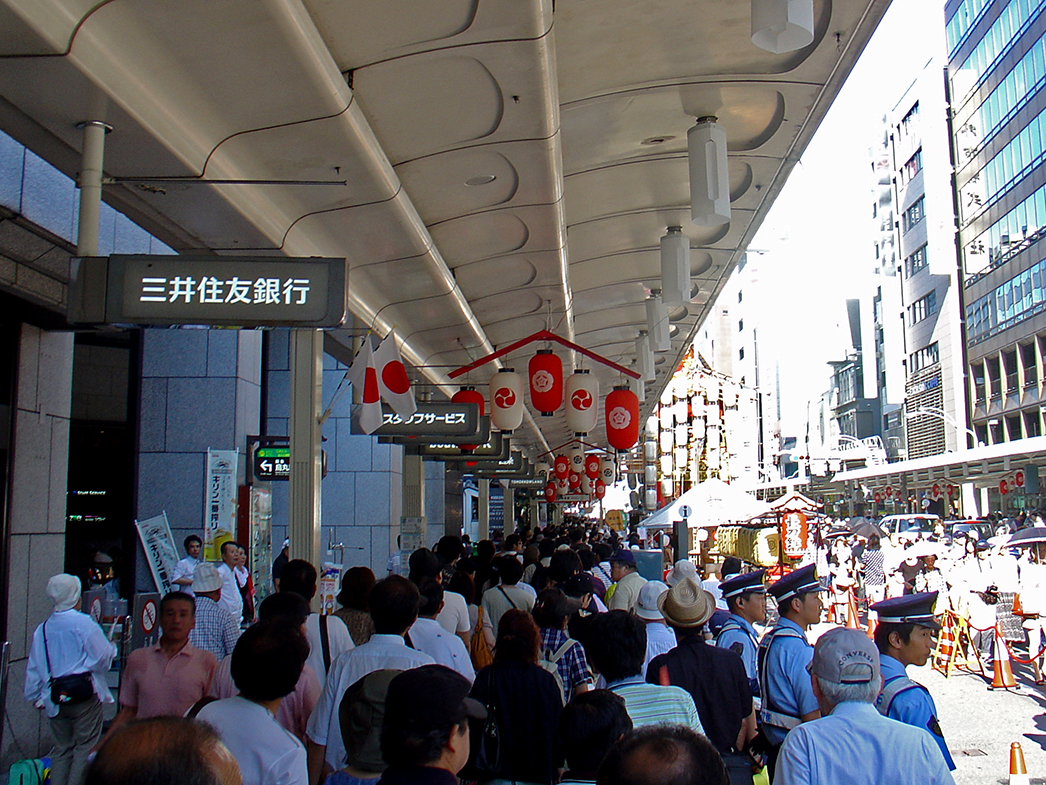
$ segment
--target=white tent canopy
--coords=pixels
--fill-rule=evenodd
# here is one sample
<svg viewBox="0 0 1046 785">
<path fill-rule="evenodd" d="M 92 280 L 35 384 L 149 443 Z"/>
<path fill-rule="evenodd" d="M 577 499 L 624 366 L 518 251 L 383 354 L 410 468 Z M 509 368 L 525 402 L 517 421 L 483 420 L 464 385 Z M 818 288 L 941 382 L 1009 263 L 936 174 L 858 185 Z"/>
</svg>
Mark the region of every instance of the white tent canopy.
<svg viewBox="0 0 1046 785">
<path fill-rule="evenodd" d="M 690 528 L 703 528 L 747 520 L 770 511 L 770 505 L 736 487 L 717 479 L 709 479 L 685 492 L 681 496 L 640 523 L 644 527 L 668 527 L 675 521 L 683 519 L 683 507 L 689 508 L 688 524 Z"/>
</svg>

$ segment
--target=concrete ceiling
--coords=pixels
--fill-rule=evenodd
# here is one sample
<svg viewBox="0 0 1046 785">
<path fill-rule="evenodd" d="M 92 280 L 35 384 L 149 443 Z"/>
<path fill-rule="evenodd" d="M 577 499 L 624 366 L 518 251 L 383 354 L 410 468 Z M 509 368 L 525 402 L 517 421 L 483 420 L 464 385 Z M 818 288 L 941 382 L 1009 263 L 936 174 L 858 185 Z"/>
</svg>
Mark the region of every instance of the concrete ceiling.
<svg viewBox="0 0 1046 785">
<path fill-rule="evenodd" d="M 634 339 L 645 326 L 644 300 L 660 283 L 658 242 L 667 225 L 682 225 L 690 240 L 694 298 L 672 312 L 672 350 L 658 355 L 657 379 L 647 386 L 647 405 L 656 399 L 889 4 L 887 0 L 815 0 L 815 42 L 801 51 L 775 56 L 751 44 L 749 2 L 737 0 L 389 0 L 0 0 L 0 127 L 72 176 L 78 168 L 82 120 L 104 120 L 115 129 L 106 139 L 106 199 L 179 251 L 348 257 L 354 324 L 385 334 L 394 326 L 417 379 L 451 391 L 447 372 L 545 327 L 627 367 L 634 363 Z M 732 222 L 712 230 L 690 224 L 686 131 L 704 115 L 717 116 L 728 137 Z M 528 417 L 516 440 L 533 454 L 568 438 L 563 417 Z M 624 377 L 586 360 L 605 392 Z M 534 345 L 502 361 L 524 372 Z M 495 365 L 471 373 L 468 381 L 484 386 Z"/>
</svg>

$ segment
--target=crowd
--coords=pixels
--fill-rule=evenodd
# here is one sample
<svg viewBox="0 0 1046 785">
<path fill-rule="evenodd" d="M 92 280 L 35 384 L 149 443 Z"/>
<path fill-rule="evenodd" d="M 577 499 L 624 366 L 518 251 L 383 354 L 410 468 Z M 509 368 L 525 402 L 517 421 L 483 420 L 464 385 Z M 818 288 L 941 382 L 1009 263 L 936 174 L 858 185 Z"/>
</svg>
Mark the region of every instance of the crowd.
<svg viewBox="0 0 1046 785">
<path fill-rule="evenodd" d="M 874 606 L 881 618 L 873 643 L 862 631 L 834 628 L 811 645 L 805 633 L 822 619 L 824 587 L 812 563 L 768 584 L 763 571 L 746 571 L 738 559 L 724 561 L 719 575 L 704 579 L 687 559 L 670 566 L 660 581 L 643 578 L 629 543 L 595 527 L 580 526 L 470 545 L 451 535 L 390 563 L 390 574 L 379 580 L 364 566 L 345 572 L 336 615 L 310 613 L 318 575 L 312 564 L 291 558 L 281 565 L 279 588 L 257 607 L 258 621 L 241 632 L 237 618 L 222 605 L 227 579 L 208 563 L 196 563 L 190 583 L 162 598 L 159 642 L 129 654 L 121 675 L 117 717 L 102 734 L 102 705 L 114 700 L 103 678 L 117 652 L 98 625 L 79 610 L 80 581 L 68 575 L 55 575 L 47 586 L 55 611 L 34 633 L 24 695 L 46 711 L 55 739 L 52 784 L 178 782 L 313 785 L 428 783 L 659 783 L 751 783 L 761 776 L 773 783 L 951 783 L 951 765 L 928 691 L 906 678 L 905 665 L 925 663 L 936 622 L 932 592 L 887 599 Z M 767 594 L 776 600 L 776 618 L 768 623 Z M 170 762 L 170 772 L 156 773 L 158 760 Z M 66 688 L 86 678 L 86 689 Z"/>
</svg>

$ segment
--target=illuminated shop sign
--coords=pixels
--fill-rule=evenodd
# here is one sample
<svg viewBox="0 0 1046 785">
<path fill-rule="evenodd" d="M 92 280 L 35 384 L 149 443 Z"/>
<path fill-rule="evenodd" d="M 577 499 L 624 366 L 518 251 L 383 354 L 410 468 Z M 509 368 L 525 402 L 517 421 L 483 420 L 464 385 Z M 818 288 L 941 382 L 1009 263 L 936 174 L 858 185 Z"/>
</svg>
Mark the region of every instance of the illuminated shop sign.
<svg viewBox="0 0 1046 785">
<path fill-rule="evenodd" d="M 409 417 L 402 417 L 394 412 L 388 404 L 382 404 L 382 423 L 372 435 L 383 436 L 456 436 L 475 437 L 479 435 L 480 421 L 478 405 L 474 403 L 432 402 L 419 402 L 417 404 L 417 411 Z M 365 434 L 358 422 L 359 404 L 353 406 L 353 413 L 351 424 L 353 434 Z"/>
</svg>

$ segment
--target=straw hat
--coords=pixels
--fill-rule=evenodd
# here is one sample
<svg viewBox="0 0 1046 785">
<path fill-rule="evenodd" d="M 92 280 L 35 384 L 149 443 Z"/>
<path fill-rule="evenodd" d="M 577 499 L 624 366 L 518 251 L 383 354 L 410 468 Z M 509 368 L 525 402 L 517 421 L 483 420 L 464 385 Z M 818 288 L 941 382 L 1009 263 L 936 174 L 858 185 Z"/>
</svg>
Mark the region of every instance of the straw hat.
<svg viewBox="0 0 1046 785">
<path fill-rule="evenodd" d="M 658 606 L 669 625 L 683 628 L 696 627 L 704 624 L 710 619 L 716 608 L 715 599 L 712 594 L 704 590 L 694 581 L 688 578 L 682 578 L 658 599 Z"/>
</svg>

